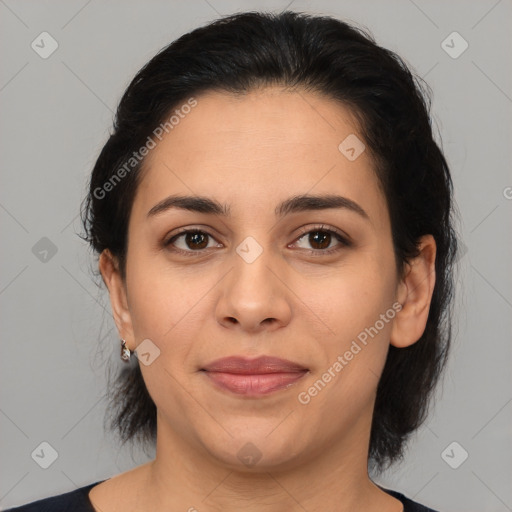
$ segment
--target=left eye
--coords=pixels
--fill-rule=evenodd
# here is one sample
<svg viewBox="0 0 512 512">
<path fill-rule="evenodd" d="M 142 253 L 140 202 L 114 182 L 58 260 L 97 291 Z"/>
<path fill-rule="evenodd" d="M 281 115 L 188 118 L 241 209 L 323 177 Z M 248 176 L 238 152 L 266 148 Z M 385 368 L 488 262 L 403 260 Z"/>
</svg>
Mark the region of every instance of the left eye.
<svg viewBox="0 0 512 512">
<path fill-rule="evenodd" d="M 317 228 L 304 233 L 295 243 L 299 242 L 305 238 L 307 244 L 308 242 L 314 249 L 306 249 L 313 253 L 331 253 L 341 249 L 341 247 L 351 245 L 346 239 L 336 232 L 331 230 Z M 332 246 L 331 243 L 337 240 L 340 244 Z"/>
</svg>

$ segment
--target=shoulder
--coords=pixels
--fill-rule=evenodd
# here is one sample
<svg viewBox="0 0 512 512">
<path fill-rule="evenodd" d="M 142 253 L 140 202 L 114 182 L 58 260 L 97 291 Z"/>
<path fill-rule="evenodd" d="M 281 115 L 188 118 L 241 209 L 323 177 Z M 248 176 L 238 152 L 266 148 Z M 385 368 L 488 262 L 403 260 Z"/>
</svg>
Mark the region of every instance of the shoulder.
<svg viewBox="0 0 512 512">
<path fill-rule="evenodd" d="M 404 507 L 404 512 L 439 512 L 423 505 L 408 498 L 402 494 L 396 491 L 387 489 L 381 487 L 381 489 L 397 499 L 403 503 Z"/>
<path fill-rule="evenodd" d="M 81 512 L 94 512 L 94 509 L 88 497 L 90 489 L 103 481 L 98 481 L 66 493 L 42 499 L 20 506 L 8 509 L 5 512 Z"/>
</svg>

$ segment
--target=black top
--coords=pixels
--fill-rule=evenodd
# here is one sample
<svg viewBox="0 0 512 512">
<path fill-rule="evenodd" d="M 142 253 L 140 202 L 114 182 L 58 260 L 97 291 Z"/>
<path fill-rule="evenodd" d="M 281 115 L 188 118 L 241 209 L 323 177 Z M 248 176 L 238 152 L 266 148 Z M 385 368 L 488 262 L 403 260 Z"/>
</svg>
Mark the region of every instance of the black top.
<svg viewBox="0 0 512 512">
<path fill-rule="evenodd" d="M 95 511 L 87 495 L 92 488 L 103 481 L 99 481 L 66 493 L 36 501 L 17 507 L 8 509 L 4 512 L 93 512 Z M 404 512 L 437 512 L 435 511 L 409 499 L 402 494 L 395 491 L 386 489 L 379 486 L 381 489 L 402 502 L 404 506 Z"/>
</svg>

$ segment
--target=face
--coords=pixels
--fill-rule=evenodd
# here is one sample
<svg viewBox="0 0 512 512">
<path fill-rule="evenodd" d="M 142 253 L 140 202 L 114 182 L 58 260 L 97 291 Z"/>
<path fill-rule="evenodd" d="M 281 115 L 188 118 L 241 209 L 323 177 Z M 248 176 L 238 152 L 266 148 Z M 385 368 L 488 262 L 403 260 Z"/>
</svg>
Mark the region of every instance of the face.
<svg viewBox="0 0 512 512">
<path fill-rule="evenodd" d="M 248 455 L 258 460 L 254 469 L 284 468 L 311 459 L 322 452 L 349 458 L 356 447 L 366 449 L 376 389 L 397 320 L 397 304 L 405 298 L 396 273 L 388 211 L 368 149 L 360 152 L 362 137 L 348 107 L 310 92 L 293 92 L 267 87 L 240 97 L 213 91 L 196 97 L 197 105 L 150 151 L 130 216 L 126 276 L 119 301 L 113 297 L 117 326 L 132 350 L 144 341 L 145 362 L 138 360 L 147 388 L 158 409 L 159 435 L 180 440 L 197 452 L 228 467 L 243 467 Z M 213 361 L 233 355 L 251 359 L 264 355 L 289 360 L 305 370 L 298 373 L 285 369 L 272 376 L 236 376 L 203 371 Z M 226 207 L 229 212 L 197 211 L 161 203 L 171 196 L 200 196 Z M 289 199 L 307 195 L 316 197 L 341 196 L 335 205 Z M 347 146 L 338 147 L 349 135 Z"/>
</svg>

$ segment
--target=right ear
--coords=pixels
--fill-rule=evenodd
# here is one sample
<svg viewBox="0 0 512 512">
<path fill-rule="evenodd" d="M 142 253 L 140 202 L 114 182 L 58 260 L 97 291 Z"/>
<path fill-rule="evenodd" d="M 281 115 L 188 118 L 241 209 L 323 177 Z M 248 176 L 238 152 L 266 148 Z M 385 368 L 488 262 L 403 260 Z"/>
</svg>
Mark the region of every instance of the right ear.
<svg viewBox="0 0 512 512">
<path fill-rule="evenodd" d="M 128 306 L 126 287 L 121 275 L 117 258 L 110 253 L 109 249 L 105 249 L 100 255 L 99 260 L 99 268 L 104 282 L 108 288 L 113 315 L 119 334 L 120 338 L 125 339 L 128 348 L 133 351 L 135 347 L 135 343 L 133 327 L 131 316 Z"/>
</svg>

